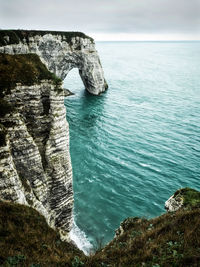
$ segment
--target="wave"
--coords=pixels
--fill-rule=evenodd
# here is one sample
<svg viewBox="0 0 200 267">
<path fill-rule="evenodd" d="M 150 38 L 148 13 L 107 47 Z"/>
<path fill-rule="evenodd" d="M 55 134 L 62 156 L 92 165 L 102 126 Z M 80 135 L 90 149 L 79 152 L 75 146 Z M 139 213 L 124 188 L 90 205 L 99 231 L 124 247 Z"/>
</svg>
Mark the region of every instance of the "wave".
<svg viewBox="0 0 200 267">
<path fill-rule="evenodd" d="M 73 222 L 73 226 L 71 231 L 70 232 L 70 238 L 76 245 L 79 249 L 83 251 L 85 255 L 89 255 L 93 249 L 93 247 L 89 240 L 88 240 L 86 235 L 76 224 L 74 220 Z"/>
</svg>

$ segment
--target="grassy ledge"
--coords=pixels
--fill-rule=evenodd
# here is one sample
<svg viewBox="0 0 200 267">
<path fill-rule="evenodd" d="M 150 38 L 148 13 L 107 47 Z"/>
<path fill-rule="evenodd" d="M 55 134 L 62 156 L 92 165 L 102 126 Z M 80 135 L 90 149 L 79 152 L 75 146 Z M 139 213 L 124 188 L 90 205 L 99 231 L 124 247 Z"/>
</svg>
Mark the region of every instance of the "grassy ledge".
<svg viewBox="0 0 200 267">
<path fill-rule="evenodd" d="M 29 42 L 29 38 L 37 35 L 42 36 L 47 35 L 45 34 L 59 35 L 67 42 L 71 44 L 71 41 L 73 37 L 78 37 L 85 38 L 89 39 L 92 43 L 94 43 L 94 39 L 81 32 L 74 32 L 54 31 L 49 31 L 29 30 L 15 30 L 9 29 L 11 30 L 0 30 L 0 46 L 3 46 L 11 44 L 18 44 L 19 42 L 23 42 L 24 40 L 25 39 L 28 44 Z"/>
<path fill-rule="evenodd" d="M 16 83 L 20 83 L 23 85 L 27 85 L 29 86 L 35 84 L 39 84 L 41 80 L 45 79 L 53 81 L 55 85 L 61 84 L 61 80 L 48 70 L 45 65 L 41 62 L 40 57 L 35 54 L 24 54 L 16 55 L 0 54 L 0 74 L 1 72 L 0 79 L 0 97 L 2 97 L 10 92 L 11 89 L 16 86 Z"/>
</svg>

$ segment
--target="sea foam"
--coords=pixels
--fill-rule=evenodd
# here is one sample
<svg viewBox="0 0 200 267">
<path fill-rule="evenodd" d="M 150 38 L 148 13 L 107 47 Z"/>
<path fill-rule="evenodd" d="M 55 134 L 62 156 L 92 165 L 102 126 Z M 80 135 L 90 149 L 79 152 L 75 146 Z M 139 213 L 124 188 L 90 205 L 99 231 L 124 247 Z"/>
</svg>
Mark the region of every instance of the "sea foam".
<svg viewBox="0 0 200 267">
<path fill-rule="evenodd" d="M 85 255 L 89 255 L 93 249 L 93 247 L 92 245 L 87 238 L 86 234 L 77 226 L 75 222 L 73 222 L 73 226 L 71 231 L 70 232 L 70 238 L 76 245 L 79 249 L 83 251 Z"/>
</svg>

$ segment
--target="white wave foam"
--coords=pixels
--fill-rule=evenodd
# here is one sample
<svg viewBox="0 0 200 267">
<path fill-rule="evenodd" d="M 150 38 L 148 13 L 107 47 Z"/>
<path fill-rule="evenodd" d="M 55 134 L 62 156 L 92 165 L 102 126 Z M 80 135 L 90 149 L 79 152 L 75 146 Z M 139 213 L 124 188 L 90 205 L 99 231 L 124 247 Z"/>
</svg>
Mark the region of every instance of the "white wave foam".
<svg viewBox="0 0 200 267">
<path fill-rule="evenodd" d="M 146 168 L 147 167 L 157 172 L 161 172 L 161 170 L 157 168 L 154 168 L 152 165 L 143 163 L 139 163 L 139 165 Z"/>
<path fill-rule="evenodd" d="M 74 240 L 74 242 L 79 249 L 83 251 L 85 255 L 89 255 L 92 250 L 93 250 L 93 246 L 92 245 L 87 238 L 86 234 L 77 226 L 75 222 L 73 224 L 72 230 L 70 232 L 70 237 L 73 242 Z"/>
<path fill-rule="evenodd" d="M 143 163 L 139 163 L 140 166 L 145 167 L 151 167 L 151 165 Z"/>
</svg>

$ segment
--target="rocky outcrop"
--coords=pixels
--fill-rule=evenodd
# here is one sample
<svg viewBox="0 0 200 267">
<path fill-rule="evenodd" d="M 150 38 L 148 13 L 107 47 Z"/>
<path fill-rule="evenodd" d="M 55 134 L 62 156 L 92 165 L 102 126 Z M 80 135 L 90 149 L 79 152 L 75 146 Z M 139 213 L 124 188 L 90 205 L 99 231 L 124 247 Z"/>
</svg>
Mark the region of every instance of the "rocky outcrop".
<svg viewBox="0 0 200 267">
<path fill-rule="evenodd" d="M 1 70 L 5 76 L 1 77 L 1 84 L 6 83 L 4 84 L 5 90 L 1 85 L 0 132 L 1 141 L 0 144 L 0 199 L 28 205 L 34 208 L 44 215 L 49 225 L 54 228 L 58 229 L 62 238 L 67 239 L 72 223 L 73 194 L 72 185 L 72 171 L 69 150 L 69 128 L 66 119 L 66 110 L 64 104 L 64 96 L 62 83 L 51 74 L 47 70 L 40 60 L 38 56 L 22 55 L 18 56 L 0 55 L 0 60 Z M 38 76 L 43 71 L 42 81 Z M 21 62 L 26 63 L 26 70 Z M 33 82 L 28 78 L 32 75 Z"/>
<path fill-rule="evenodd" d="M 173 212 L 178 210 L 182 207 L 186 208 L 196 206 L 200 206 L 200 192 L 190 188 L 184 188 L 177 190 L 165 203 L 165 209 L 170 212 Z"/>
<path fill-rule="evenodd" d="M 172 212 L 176 211 L 182 207 L 183 205 L 183 197 L 181 196 L 176 196 L 172 195 L 165 203 L 165 209 L 170 212 Z"/>
<path fill-rule="evenodd" d="M 144 221 L 148 221 L 146 219 L 137 217 L 130 217 L 126 218 L 123 222 L 120 223 L 119 229 L 118 227 L 115 231 L 115 237 L 113 238 L 117 238 L 116 239 L 123 235 L 125 232 L 129 230 L 129 228 L 133 227 L 135 225 L 143 223 Z"/>
<path fill-rule="evenodd" d="M 63 87 L 64 91 L 64 96 L 66 97 L 74 95 L 75 94 L 68 89 L 64 88 Z"/>
<path fill-rule="evenodd" d="M 54 73 L 63 80 L 71 69 L 78 68 L 81 77 L 86 89 L 92 94 L 97 95 L 105 91 L 108 87 L 104 77 L 103 71 L 97 51 L 96 51 L 93 39 L 81 33 L 63 32 L 33 31 L 13 30 L 15 31 L 6 31 L 0 30 L 0 53 L 13 54 L 22 54 L 33 53 L 37 54 L 50 71 Z"/>
</svg>

